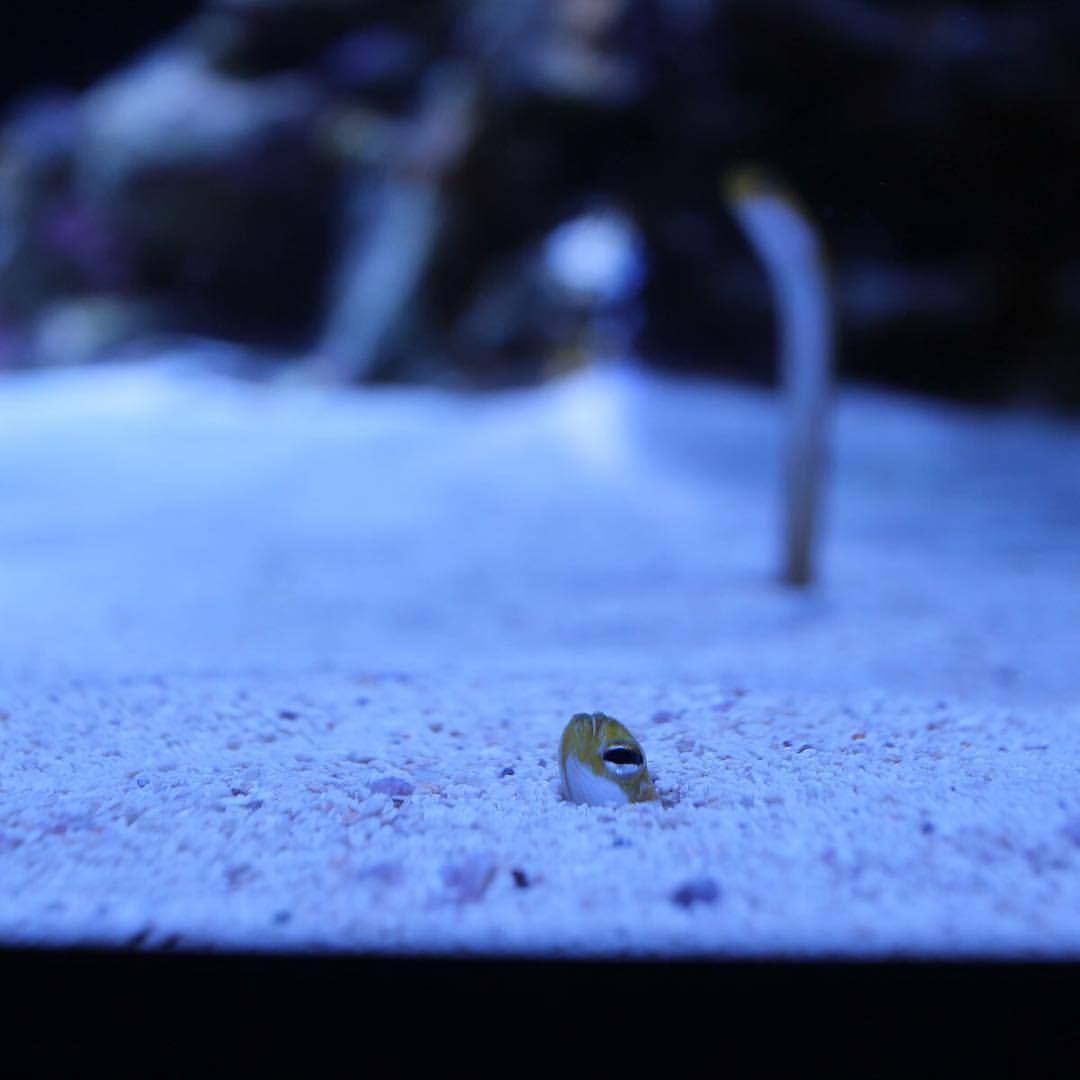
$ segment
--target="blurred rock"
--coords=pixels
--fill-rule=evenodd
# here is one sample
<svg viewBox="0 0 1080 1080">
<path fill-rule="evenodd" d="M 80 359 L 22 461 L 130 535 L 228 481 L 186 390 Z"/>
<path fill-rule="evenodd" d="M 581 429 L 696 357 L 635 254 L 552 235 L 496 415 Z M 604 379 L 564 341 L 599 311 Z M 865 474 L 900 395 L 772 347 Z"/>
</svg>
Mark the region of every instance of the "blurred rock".
<svg viewBox="0 0 1080 1080">
<path fill-rule="evenodd" d="M 327 79 L 333 92 L 349 92 L 399 89 L 404 73 L 445 52 L 441 31 L 452 26 L 452 6 L 439 1 L 404 5 L 392 0 L 209 0 L 187 29 L 186 38 L 218 71 L 247 78 L 304 68 Z"/>
<path fill-rule="evenodd" d="M 79 118 L 77 98 L 60 93 L 41 93 L 21 101 L 10 113 L 0 137 L 0 317 L 20 319 L 34 314 L 45 296 L 79 289 L 84 283 L 84 269 L 65 247 L 57 227 L 70 207 L 70 187 Z"/>
<path fill-rule="evenodd" d="M 61 90 L 41 90 L 18 102 L 7 117 L 3 133 L 4 155 L 19 163 L 20 167 L 32 171 L 43 183 L 53 183 L 64 178 L 69 172 L 75 143 L 79 128 L 79 103 L 75 95 Z"/>
<path fill-rule="evenodd" d="M 173 294 L 178 309 L 199 324 L 213 326 L 227 336 L 275 339 L 309 329 L 317 318 L 328 267 L 333 257 L 333 170 L 320 153 L 314 136 L 320 101 L 312 82 L 297 74 L 243 80 L 217 75 L 189 51 L 167 48 L 92 90 L 86 97 L 77 161 L 77 191 L 87 207 L 104 220 L 130 253 L 135 287 Z"/>
<path fill-rule="evenodd" d="M 376 793 L 384 794 L 399 797 L 406 797 L 413 793 L 414 787 L 409 781 L 399 777 L 382 777 L 371 783 L 371 790 Z"/>
<path fill-rule="evenodd" d="M 401 31 L 385 26 L 376 26 L 366 30 L 349 34 L 328 48 L 321 60 L 322 70 L 332 91 L 345 95 L 379 95 L 406 92 L 413 86 L 421 71 L 423 52 L 415 39 Z"/>
<path fill-rule="evenodd" d="M 721 890 L 716 881 L 710 877 L 703 877 L 689 880 L 677 887 L 671 895 L 672 902 L 683 908 L 690 908 L 697 904 L 703 904 L 710 905 L 715 903 L 721 898 Z"/>
<path fill-rule="evenodd" d="M 96 196 L 114 198 L 136 182 L 140 174 L 177 168 L 196 169 L 217 166 L 255 152 L 273 140 L 302 142 L 315 113 L 315 95 L 309 82 L 295 75 L 256 80 L 229 79 L 207 69 L 193 53 L 168 47 L 90 91 L 84 101 L 80 148 L 80 178 Z"/>
<path fill-rule="evenodd" d="M 457 863 L 445 865 L 442 869 L 442 881 L 456 901 L 461 902 L 476 902 L 482 899 L 495 876 L 496 864 L 492 858 L 486 855 L 472 855 Z"/>
<path fill-rule="evenodd" d="M 29 358 L 36 366 L 53 367 L 86 364 L 107 358 L 122 347 L 146 338 L 161 328 L 160 312 L 151 304 L 115 296 L 88 296 L 54 302 L 35 320 L 28 344 Z"/>
</svg>

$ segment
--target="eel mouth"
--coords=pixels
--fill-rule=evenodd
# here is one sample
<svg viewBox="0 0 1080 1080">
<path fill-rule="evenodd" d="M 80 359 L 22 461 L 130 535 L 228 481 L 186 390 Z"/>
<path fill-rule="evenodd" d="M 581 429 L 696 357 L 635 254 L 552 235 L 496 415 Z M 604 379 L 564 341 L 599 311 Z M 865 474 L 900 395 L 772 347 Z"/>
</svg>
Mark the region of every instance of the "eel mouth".
<svg viewBox="0 0 1080 1080">
<path fill-rule="evenodd" d="M 608 748 L 603 752 L 602 758 L 606 763 L 617 766 L 623 766 L 640 767 L 644 761 L 643 756 L 639 749 L 623 745 L 616 745 Z"/>
</svg>

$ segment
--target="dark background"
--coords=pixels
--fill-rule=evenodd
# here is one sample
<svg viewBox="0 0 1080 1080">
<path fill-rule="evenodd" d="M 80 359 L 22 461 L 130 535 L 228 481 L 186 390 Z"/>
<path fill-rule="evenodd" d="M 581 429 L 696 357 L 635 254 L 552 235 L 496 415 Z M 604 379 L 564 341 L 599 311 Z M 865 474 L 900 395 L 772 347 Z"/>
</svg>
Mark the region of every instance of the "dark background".
<svg viewBox="0 0 1080 1080">
<path fill-rule="evenodd" d="M 146 3 L 130 3 L 125 0 L 100 0 L 92 5 L 73 0 L 36 0 L 32 3 L 6 4 L 2 19 L 4 43 L 0 48 L 0 98 L 5 104 L 30 89 L 45 85 L 55 85 L 84 90 L 91 82 L 129 59 L 148 43 L 178 25 L 198 8 L 191 0 L 152 0 Z"/>
<path fill-rule="evenodd" d="M 181 1063 L 215 1071 L 265 1062 L 275 1074 L 288 1067 L 305 1076 L 325 1057 L 331 1075 L 368 1075 L 384 1060 L 387 1072 L 418 1065 L 430 1053 L 438 1070 L 518 1076 L 574 1074 L 574 1065 L 610 1069 L 613 1053 L 652 1075 L 667 1071 L 748 1077 L 820 1075 L 844 1076 L 1072 1075 L 1078 1043 L 1069 1003 L 1075 998 L 1078 971 L 1074 965 L 859 963 L 608 963 L 450 959 L 124 954 L 115 951 L 0 952 L 8 978 L 1 994 L 10 1048 L 23 1044 L 36 1063 L 71 1054 L 83 1071 L 90 1061 L 172 1073 Z"/>
<path fill-rule="evenodd" d="M 638 101 L 619 111 L 571 108 L 511 86 L 450 184 L 459 208 L 453 241 L 434 262 L 423 343 L 476 385 L 534 380 L 539 374 L 525 359 L 551 344 L 534 331 L 522 330 L 484 351 L 463 327 L 469 300 L 506 272 L 507 258 L 600 190 L 628 203 L 647 241 L 650 272 L 635 346 L 656 365 L 770 380 L 774 366 L 770 306 L 762 276 L 734 225 L 715 205 L 716 170 L 745 161 L 763 161 L 790 182 L 822 225 L 833 257 L 845 376 L 981 402 L 1080 407 L 1080 5 L 846 0 L 739 0 L 693 4 L 686 0 L 638 0 L 620 24 L 612 49 L 636 65 L 645 87 Z M 172 272 L 166 256 L 137 262 L 127 289 L 166 298 L 187 330 L 257 343 L 301 346 L 315 337 L 341 242 L 341 214 L 332 183 L 291 204 L 314 201 L 258 263 L 223 254 L 200 282 Z M 43 85 L 83 89 L 207 6 L 170 0 L 140 5 L 111 0 L 93 6 L 47 0 L 5 10 L 0 95 L 7 106 Z M 303 14 L 263 25 L 231 70 L 242 77 L 302 69 L 324 101 L 364 103 L 366 91 L 338 85 L 326 59 L 341 41 L 361 38 L 374 26 L 418 45 L 415 77 L 390 107 L 409 110 L 426 62 L 462 46 L 453 5 L 433 1 L 408 5 L 356 4 L 352 24 L 331 28 Z M 390 354 L 378 372 L 388 379 L 424 378 L 406 358 Z M 680 3 L 710 15 L 681 29 L 668 12 Z M 265 270 L 268 260 L 308 268 L 281 281 Z M 518 40 L 492 68 L 521 69 Z"/>
</svg>

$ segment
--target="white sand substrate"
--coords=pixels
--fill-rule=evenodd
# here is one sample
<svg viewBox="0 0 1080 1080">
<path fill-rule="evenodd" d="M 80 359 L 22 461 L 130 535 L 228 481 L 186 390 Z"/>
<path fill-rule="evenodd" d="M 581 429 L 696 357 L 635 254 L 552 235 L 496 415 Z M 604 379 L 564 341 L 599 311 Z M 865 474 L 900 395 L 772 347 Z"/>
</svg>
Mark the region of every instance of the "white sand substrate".
<svg viewBox="0 0 1080 1080">
<path fill-rule="evenodd" d="M 473 397 L 426 389 L 341 390 L 236 381 L 174 360 L 11 376 L 0 382 L 0 943 L 583 955 L 1080 955 L 1080 427 L 1047 417 L 971 410 L 850 389 L 837 402 L 819 586 L 803 594 L 777 586 L 781 404 L 771 392 L 645 374 L 631 365 L 599 366 L 542 388 Z M 556 741 L 570 714 L 609 711 L 639 736 L 663 800 L 614 809 L 569 805 L 558 794 Z"/>
</svg>

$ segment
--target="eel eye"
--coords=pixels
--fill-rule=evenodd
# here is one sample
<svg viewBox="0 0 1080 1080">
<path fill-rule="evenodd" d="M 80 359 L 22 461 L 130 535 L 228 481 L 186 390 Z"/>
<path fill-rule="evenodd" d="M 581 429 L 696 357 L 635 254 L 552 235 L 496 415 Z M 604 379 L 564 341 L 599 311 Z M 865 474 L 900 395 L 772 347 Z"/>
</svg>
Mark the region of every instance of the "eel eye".
<svg viewBox="0 0 1080 1080">
<path fill-rule="evenodd" d="M 631 766 L 640 767 L 643 763 L 643 755 L 636 749 L 624 746 L 612 746 L 603 753 L 603 760 L 607 763 L 618 766 Z"/>
</svg>

